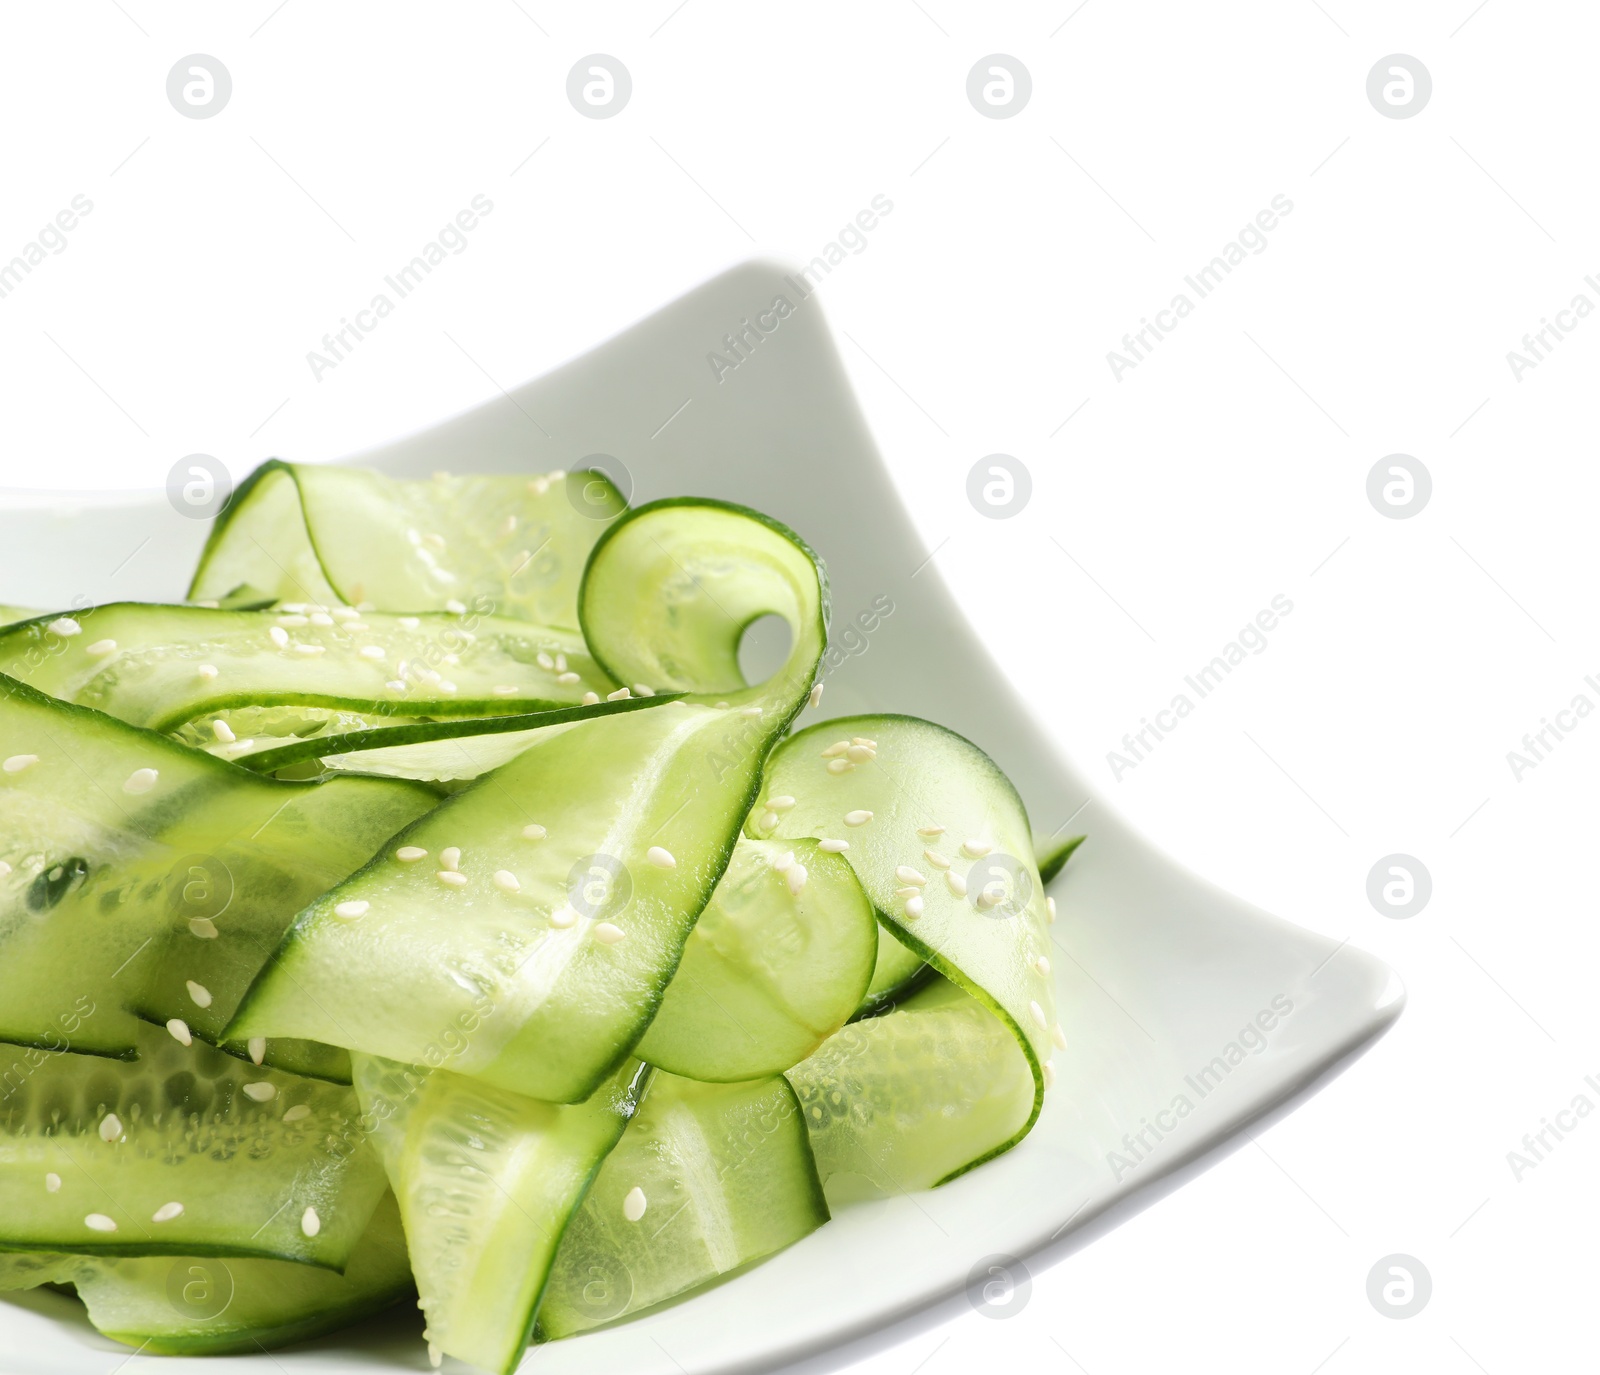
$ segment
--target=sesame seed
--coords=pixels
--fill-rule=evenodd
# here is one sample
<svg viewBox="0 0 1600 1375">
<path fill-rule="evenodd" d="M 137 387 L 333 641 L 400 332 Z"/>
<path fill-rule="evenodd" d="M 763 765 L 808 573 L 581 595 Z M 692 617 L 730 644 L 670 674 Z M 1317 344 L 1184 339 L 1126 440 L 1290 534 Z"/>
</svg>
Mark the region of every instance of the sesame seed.
<svg viewBox="0 0 1600 1375">
<path fill-rule="evenodd" d="M 763 812 L 758 819 L 757 823 L 758 829 L 770 830 L 776 827 L 780 819 L 776 812 L 768 810 Z"/>
<path fill-rule="evenodd" d="M 646 858 L 651 864 L 664 869 L 672 869 L 676 867 L 676 859 L 669 851 L 659 846 L 652 846 L 647 851 Z"/>
<path fill-rule="evenodd" d="M 45 1185 L 47 1192 L 52 1193 L 58 1192 L 62 1185 L 61 1177 L 56 1172 L 48 1172 L 45 1176 Z"/>
<path fill-rule="evenodd" d="M 62 638 L 70 637 L 81 633 L 81 626 L 76 620 L 70 617 L 63 616 L 51 621 L 46 628 L 48 632 Z"/>
<path fill-rule="evenodd" d="M 236 743 L 237 737 L 235 733 L 226 721 L 219 718 L 212 721 L 211 726 L 213 734 L 216 740 L 225 744 Z"/>
<path fill-rule="evenodd" d="M 186 980 L 186 988 L 192 1001 L 202 1009 L 211 1007 L 212 995 L 206 987 L 193 980 Z"/>
<path fill-rule="evenodd" d="M 915 920 L 923 914 L 924 908 L 924 900 L 919 894 L 905 899 L 904 904 L 904 914 L 908 920 Z"/>
<path fill-rule="evenodd" d="M 303 1120 L 311 1115 L 311 1108 L 305 1104 L 298 1104 L 287 1109 L 282 1116 L 282 1121 L 289 1123 Z"/>
<path fill-rule="evenodd" d="M 867 746 L 852 744 L 846 749 L 845 756 L 851 763 L 861 763 L 876 759 L 876 750 Z"/>
<path fill-rule="evenodd" d="M 1046 1061 L 1042 1066 L 1042 1076 L 1044 1088 L 1048 1090 L 1053 1087 L 1055 1080 L 1055 1073 L 1052 1061 Z"/>
<path fill-rule="evenodd" d="M 321 645 L 303 644 L 298 644 L 294 646 L 296 653 L 306 657 L 315 657 L 326 653 L 326 647 Z"/>
<path fill-rule="evenodd" d="M 729 708 L 730 704 L 726 701 L 719 701 L 713 704 L 713 708 L 719 710 L 725 710 Z"/>
<path fill-rule="evenodd" d="M 263 1103 L 269 1101 L 275 1097 L 277 1093 L 276 1085 L 267 1081 L 257 1081 L 243 1084 L 243 1092 L 254 1101 Z"/>
<path fill-rule="evenodd" d="M 427 856 L 427 849 L 415 846 L 402 846 L 394 852 L 396 859 L 404 863 L 411 863 Z"/>
<path fill-rule="evenodd" d="M 554 666 L 558 673 L 563 673 L 568 671 L 568 663 L 566 655 L 561 652 L 557 652 L 554 658 Z"/>
<path fill-rule="evenodd" d="M 398 693 L 406 691 L 408 686 L 406 682 L 402 680 L 397 679 L 387 681 L 385 685 L 389 690 Z"/>
<path fill-rule="evenodd" d="M 279 648 L 285 648 L 289 642 L 288 632 L 280 626 L 275 625 L 269 629 L 269 637 L 274 645 Z"/>
<path fill-rule="evenodd" d="M 359 918 L 367 913 L 370 908 L 370 902 L 366 900 L 356 899 L 338 903 L 334 909 L 335 916 L 342 919 L 351 920 Z"/>
<path fill-rule="evenodd" d="M 935 868 L 943 870 L 950 869 L 951 861 L 937 850 L 929 848 L 924 850 L 923 854 L 926 861 Z"/>
<path fill-rule="evenodd" d="M 982 857 L 990 853 L 993 848 L 992 844 L 986 841 L 974 839 L 964 840 L 961 847 L 963 854 L 973 858 Z"/>
<path fill-rule="evenodd" d="M 1046 896 L 1046 906 L 1047 920 L 1051 925 L 1057 920 L 1057 911 L 1055 899 L 1051 896 Z"/>
<path fill-rule="evenodd" d="M 218 936 L 218 930 L 213 920 L 201 917 L 189 919 L 188 927 L 192 935 L 204 939 L 212 939 Z"/>
<path fill-rule="evenodd" d="M 791 895 L 797 896 L 804 890 L 808 877 L 808 871 L 805 865 L 796 862 L 790 865 L 785 871 L 784 875 Z"/>
<path fill-rule="evenodd" d="M 549 489 L 549 479 L 542 477 L 538 477 L 529 481 L 527 485 L 530 492 L 539 497 L 545 496 Z"/>
<path fill-rule="evenodd" d="M 544 651 L 539 651 L 536 656 L 536 661 L 540 667 L 548 671 L 554 671 L 555 666 L 554 661 L 551 655 Z"/>
<path fill-rule="evenodd" d="M 574 672 L 564 671 L 556 675 L 556 683 L 564 685 L 572 685 L 581 682 L 580 675 Z M 616 700 L 616 694 L 611 694 L 611 700 Z M 625 688 L 621 695 L 628 695 Z"/>
<path fill-rule="evenodd" d="M 738 714 L 742 717 L 749 718 L 760 718 L 763 714 L 763 709 L 758 706 L 748 706 L 741 709 Z"/>
<path fill-rule="evenodd" d="M 454 598 L 446 600 L 443 608 L 450 613 L 460 615 L 465 613 L 466 609 L 465 604 Z M 454 581 L 454 577 L 450 577 L 447 581 Z"/>
<path fill-rule="evenodd" d="M 518 691 L 517 687 L 513 685 L 495 685 L 492 690 L 494 695 L 500 697 L 511 697 L 516 695 Z"/>
<path fill-rule="evenodd" d="M 796 800 L 793 796 L 785 795 L 778 796 L 769 798 L 766 805 L 769 810 L 776 812 L 782 812 L 792 809 L 796 804 Z"/>
<path fill-rule="evenodd" d="M 306 615 L 300 614 L 281 615 L 276 622 L 279 626 L 297 628 L 307 626 L 311 622 Z"/>
<path fill-rule="evenodd" d="M 1000 904 L 1005 899 L 1006 893 L 1004 883 L 996 882 L 987 885 L 980 890 L 977 899 L 976 904 L 980 910 L 987 910 Z"/>
<path fill-rule="evenodd" d="M 1041 1029 L 1048 1027 L 1048 1021 L 1041 1005 L 1036 1001 L 1030 1001 L 1029 1008 L 1032 1018 Z"/>
<path fill-rule="evenodd" d="M 503 869 L 495 872 L 492 879 L 496 887 L 505 892 L 514 894 L 520 891 L 520 883 L 515 874 Z"/>
<path fill-rule="evenodd" d="M 551 912 L 549 919 L 552 926 L 559 928 L 568 928 L 574 925 L 578 919 L 578 912 L 568 904 L 564 904 Z"/>
<path fill-rule="evenodd" d="M 822 699 L 824 684 L 818 682 L 812 689 L 809 695 L 808 704 L 813 709 L 819 707 Z"/>
<path fill-rule="evenodd" d="M 898 866 L 895 872 L 898 879 L 903 883 L 921 887 L 927 882 L 926 877 L 918 871 L 908 866 Z"/>
<path fill-rule="evenodd" d="M 917 832 L 920 836 L 929 837 L 936 837 L 943 834 L 946 828 L 941 825 L 926 825 L 917 828 Z"/>
<path fill-rule="evenodd" d="M 0 861 L 0 879 L 12 873 L 12 867 L 9 862 L 4 861 Z"/>
<path fill-rule="evenodd" d="M 902 899 L 919 895 L 921 891 L 920 887 L 909 885 L 898 887 L 895 891 L 895 896 Z"/>
<path fill-rule="evenodd" d="M 876 748 L 877 743 L 875 740 L 865 737 L 852 737 L 851 743 L 855 745 Z"/>
<path fill-rule="evenodd" d="M 467 876 L 456 871 L 446 870 L 441 870 L 436 872 L 436 877 L 447 886 L 458 887 L 465 887 L 468 881 Z"/>
<path fill-rule="evenodd" d="M 166 1028 L 173 1038 L 186 1047 L 193 1044 L 193 1036 L 186 1022 L 179 1018 L 171 1018 L 166 1023 Z"/>
<path fill-rule="evenodd" d="M 848 842 L 840 839 L 825 838 L 819 841 L 818 848 L 824 852 L 836 854 L 844 852 L 850 848 Z"/>
<path fill-rule="evenodd" d="M 615 691 L 608 694 L 606 700 L 611 701 L 615 701 L 629 699 L 632 695 L 629 689 L 625 686 Z M 578 678 L 576 674 L 570 676 L 575 680 Z"/>
<path fill-rule="evenodd" d="M 310 624 L 323 627 L 330 627 L 334 624 L 333 617 L 324 613 L 316 613 L 309 616 Z"/>
<path fill-rule="evenodd" d="M 623 1202 L 623 1213 L 626 1220 L 630 1222 L 637 1222 L 641 1220 L 647 1210 L 648 1204 L 645 1194 L 640 1187 L 634 1185 L 625 1196 Z"/>
<path fill-rule="evenodd" d="M 601 700 L 597 692 L 590 691 L 586 691 L 581 700 L 581 704 L 587 706 L 598 704 Z"/>
<path fill-rule="evenodd" d="M 181 1202 L 173 1201 L 163 1205 L 152 1214 L 152 1222 L 161 1223 L 172 1220 L 180 1216 L 184 1211 L 184 1206 Z"/>
<path fill-rule="evenodd" d="M 159 776 L 159 771 L 155 769 L 146 767 L 135 770 L 123 783 L 122 789 L 125 793 L 134 794 L 141 794 L 149 792 L 154 786 Z"/>
<path fill-rule="evenodd" d="M 309 1238 L 315 1237 L 320 1232 L 321 1222 L 316 1209 L 308 1206 L 303 1212 L 300 1222 L 301 1229 L 304 1235 Z"/>
<path fill-rule="evenodd" d="M 18 773 L 30 767 L 39 761 L 39 757 L 35 754 L 19 754 L 8 757 L 0 766 L 0 770 L 8 774 Z"/>
<path fill-rule="evenodd" d="M 821 757 L 825 759 L 833 759 L 844 755 L 850 745 L 850 741 L 839 741 L 823 750 Z"/>
<path fill-rule="evenodd" d="M 398 618 L 398 624 L 403 628 L 409 630 L 416 630 L 420 625 L 420 618 L 413 616 L 403 616 Z"/>
<path fill-rule="evenodd" d="M 451 847 L 441 849 L 439 856 L 439 864 L 443 869 L 451 871 L 458 870 L 461 853 L 460 847 Z"/>
<path fill-rule="evenodd" d="M 626 933 L 620 928 L 609 922 L 599 922 L 593 929 L 594 938 L 608 946 L 613 945 L 624 939 Z"/>
<path fill-rule="evenodd" d="M 953 895 L 957 897 L 965 897 L 968 890 L 966 879 L 953 870 L 946 870 L 945 875 L 946 883 Z"/>
<path fill-rule="evenodd" d="M 110 1143 L 114 1142 L 122 1135 L 123 1126 L 116 1113 L 108 1113 L 101 1119 L 97 1129 L 99 1137 L 105 1142 Z"/>
<path fill-rule="evenodd" d="M 791 850 L 785 852 L 772 862 L 772 867 L 774 871 L 781 873 L 790 867 L 795 861 L 795 853 Z"/>
<path fill-rule="evenodd" d="M 843 818 L 844 822 L 847 826 L 855 827 L 865 824 L 873 819 L 873 812 L 866 810 L 854 810 L 845 814 Z"/>
<path fill-rule="evenodd" d="M 361 647 L 358 651 L 359 656 L 372 661 L 382 661 L 385 657 L 385 651 L 381 645 L 372 644 Z"/>
<path fill-rule="evenodd" d="M 1064 1050 L 1067 1046 L 1067 1041 L 1064 1031 L 1059 1022 L 1051 1026 L 1051 1034 L 1052 1042 L 1059 1048 Z"/>
<path fill-rule="evenodd" d="M 1051 972 L 1051 967 L 1050 962 L 1047 956 L 1041 955 L 1034 962 L 1034 966 L 1038 973 L 1042 976 L 1048 977 Z"/>
<path fill-rule="evenodd" d="M 84 1218 L 85 1225 L 92 1230 L 99 1232 L 113 1232 L 117 1230 L 117 1225 L 114 1220 L 105 1214 L 97 1213 L 90 1213 Z"/>
<path fill-rule="evenodd" d="M 299 602 L 286 602 L 280 604 L 285 612 L 302 613 L 309 609 L 307 603 Z"/>
<path fill-rule="evenodd" d="M 641 684 L 633 684 L 633 690 L 636 696 L 643 697 L 653 697 L 655 694 L 655 690 L 647 685 Z M 760 709 L 756 709 L 758 713 Z"/>
<path fill-rule="evenodd" d="M 113 639 L 101 639 L 85 647 L 85 653 L 91 657 L 99 658 L 107 656 L 115 652 L 117 648 L 117 642 Z"/>
<path fill-rule="evenodd" d="M 266 1047 L 266 1037 L 250 1037 L 247 1043 L 247 1050 L 249 1057 L 253 1063 L 259 1066 L 263 1063 Z"/>
<path fill-rule="evenodd" d="M 534 823 L 523 826 L 521 834 L 523 838 L 536 841 L 544 839 L 547 834 L 547 829 L 542 825 Z"/>
<path fill-rule="evenodd" d="M 208 664 L 202 664 L 197 667 L 196 673 L 199 678 L 208 681 L 215 680 L 219 675 L 219 671 L 214 665 Z"/>
<path fill-rule="evenodd" d="M 331 616 L 339 620 L 349 621 L 358 619 L 361 614 L 355 607 L 345 606 L 336 606 L 331 609 Z"/>
</svg>

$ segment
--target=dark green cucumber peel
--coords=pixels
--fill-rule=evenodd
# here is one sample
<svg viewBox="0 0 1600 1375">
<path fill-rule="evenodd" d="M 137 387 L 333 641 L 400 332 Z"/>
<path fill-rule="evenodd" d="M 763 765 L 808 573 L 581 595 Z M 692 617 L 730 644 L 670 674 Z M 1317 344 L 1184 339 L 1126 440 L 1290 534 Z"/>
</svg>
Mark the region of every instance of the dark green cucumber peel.
<svg viewBox="0 0 1600 1375">
<path fill-rule="evenodd" d="M 653 1079 L 639 1109 L 603 1165 L 561 1243 L 538 1320 L 538 1341 L 554 1340 L 635 1315 L 698 1290 L 794 1243 L 830 1219 L 798 1098 L 783 1077 L 712 1085 L 659 1072 Z"/>
<path fill-rule="evenodd" d="M 780 813 L 757 809 L 747 829 L 754 835 L 788 838 L 824 836 L 849 840 L 847 855 L 874 904 L 905 946 L 988 1008 L 1010 1029 L 1029 1065 L 1035 1084 L 1031 1113 L 1018 1129 L 947 1176 L 951 1178 L 1014 1146 L 1030 1130 L 1042 1106 L 1051 1039 L 1060 1036 L 1047 957 L 1045 898 L 1033 859 L 1031 834 L 1023 804 L 1008 779 L 978 747 L 955 733 L 916 718 L 883 714 L 832 720 L 790 736 L 773 754 L 764 783 L 764 794 L 795 796 L 797 805 Z M 1013 890 L 992 912 L 975 904 L 976 892 L 959 896 L 944 880 L 945 873 L 989 873 L 1003 860 Z M 842 773 L 827 771 L 829 740 L 848 745 L 857 738 L 877 740 L 874 750 Z M 895 876 L 900 865 L 917 871 L 924 883 L 908 886 Z M 967 840 L 987 843 L 989 851 L 965 858 L 960 849 Z M 948 824 L 944 836 L 925 836 L 919 827 Z M 852 827 L 843 817 L 859 810 L 872 818 Z M 927 910 L 915 916 L 904 890 Z M 945 856 L 943 867 L 924 857 L 927 850 Z M 887 740 L 888 758 L 876 757 Z"/>
<path fill-rule="evenodd" d="M 1081 834 L 1058 841 L 1035 842 L 1035 851 L 1041 883 L 1047 886 L 1058 876 L 1068 861 L 1087 837 Z"/>
<path fill-rule="evenodd" d="M 216 1041 L 248 983 L 304 901 L 358 864 L 385 835 L 428 810 L 438 799 L 433 791 L 416 784 L 366 779 L 335 780 L 339 787 L 274 782 L 83 706 L 65 703 L 0 674 L 0 1036 L 0 1041 L 121 1057 L 133 1053 L 141 1017 L 162 1023 L 180 1017 L 199 1038 Z M 272 1062 L 340 1077 L 326 1050 L 279 1044 L 264 1052 Z"/>
</svg>

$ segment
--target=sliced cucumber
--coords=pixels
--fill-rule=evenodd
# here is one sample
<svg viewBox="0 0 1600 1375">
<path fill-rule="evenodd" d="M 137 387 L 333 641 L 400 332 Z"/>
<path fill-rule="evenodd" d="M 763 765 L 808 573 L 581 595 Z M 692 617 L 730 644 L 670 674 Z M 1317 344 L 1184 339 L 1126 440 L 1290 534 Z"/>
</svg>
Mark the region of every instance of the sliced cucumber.
<svg viewBox="0 0 1600 1375">
<path fill-rule="evenodd" d="M 1032 1119 L 1035 1094 L 1033 1070 L 1013 1034 L 988 1008 L 948 980 L 939 977 L 888 1012 L 851 1023 L 786 1075 L 801 1100 L 819 1173 L 836 1201 L 865 1193 L 896 1194 L 936 1186 L 1009 1147 Z"/>
<path fill-rule="evenodd" d="M 359 1111 L 352 1089 L 254 1067 L 199 1042 L 184 1047 L 163 1029 L 142 1028 L 134 1062 L 14 1047 L 0 1061 L 6 1092 L 0 1103 L 0 1190 L 9 1201 L 0 1214 L 0 1250 L 65 1250 L 100 1255 L 237 1255 L 270 1257 L 336 1268 L 344 1266 L 384 1190 L 382 1167 L 352 1130 Z"/>
<path fill-rule="evenodd" d="M 763 784 L 763 798 L 796 798 L 792 809 L 754 808 L 748 830 L 758 838 L 847 838 L 847 857 L 882 917 L 894 927 L 897 939 L 986 1005 L 1010 1028 L 1033 1070 L 1037 1084 L 1033 1112 L 998 1150 L 1015 1143 L 1029 1129 L 1042 1101 L 1052 1047 L 1064 1045 L 1049 970 L 1046 901 L 1034 859 L 1027 814 L 1013 786 L 981 750 L 953 732 L 910 716 L 878 715 L 833 720 L 791 736 L 773 753 Z"/>
<path fill-rule="evenodd" d="M 423 814 L 438 798 L 421 785 L 372 779 L 338 779 L 327 785 L 278 783 L 0 676 L 0 893 L 0 1040 L 113 1056 L 133 1053 L 140 1015 L 158 1022 L 181 1018 L 188 1032 L 215 1041 L 252 978 L 303 904 L 353 870 L 388 835 Z M 344 1056 L 325 1048 L 274 1044 L 265 1052 L 274 1064 L 338 1077 Z"/>
<path fill-rule="evenodd" d="M 605 1163 L 561 1243 L 538 1322 L 540 1340 L 565 1337 L 638 1312 L 689 1291 L 792 1244 L 828 1220 L 829 1215 L 809 1146 L 799 1103 L 784 1078 L 711 1086 L 659 1072 L 652 1080 L 641 1107 Z"/>
<path fill-rule="evenodd" d="M 356 1086 L 399 1203 L 431 1348 L 489 1370 L 511 1375 L 526 1348 L 558 1243 L 601 1163 L 621 1135 L 650 1071 L 638 1061 L 626 1061 L 587 1102 L 569 1107 L 538 1101 L 445 1071 L 430 1072 L 372 1057 L 356 1056 Z"/>
<path fill-rule="evenodd" d="M 1085 835 L 1079 834 L 1061 840 L 1035 841 L 1035 851 L 1041 883 L 1047 885 L 1055 879 L 1076 850 L 1087 839 Z"/>
<path fill-rule="evenodd" d="M 645 688 L 727 692 L 715 706 L 687 699 L 654 709 L 541 731 L 520 755 L 456 793 L 344 884 L 308 907 L 241 1007 L 230 1036 L 305 1036 L 400 1061 L 438 1065 L 553 1102 L 584 1100 L 629 1052 L 654 1013 L 691 929 L 728 861 L 769 750 L 806 701 L 826 636 L 825 582 L 814 557 L 791 531 L 737 507 L 705 502 L 661 502 L 630 511 L 596 546 L 582 585 L 582 621 L 598 661 Z M 771 680 L 751 688 L 724 677 L 748 620 L 767 612 L 785 616 L 794 636 L 789 658 Z M 446 1056 L 439 1037 L 464 1017 L 474 1034 Z M 428 863 L 402 861 L 401 847 L 429 852 Z M 360 920 L 340 920 L 339 909 L 360 909 Z M 434 864 L 454 851 L 444 879 Z"/>
<path fill-rule="evenodd" d="M 575 595 L 586 558 L 597 539 L 627 504 L 600 473 L 479 476 L 438 475 L 426 480 L 396 480 L 366 469 L 286 464 L 273 460 L 256 469 L 239 488 L 213 529 L 189 594 L 191 600 L 225 597 L 242 585 L 281 601 L 362 604 L 397 612 L 444 610 L 487 596 L 497 615 L 576 630 Z"/>
<path fill-rule="evenodd" d="M 871 973 L 877 945 L 877 920 L 854 872 L 841 856 L 819 850 L 814 842 L 779 843 L 742 840 L 686 944 L 682 958 L 657 1012 L 635 1053 L 670 1073 L 713 1082 L 748 1080 L 781 1072 L 814 1052 L 857 1008 Z"/>
<path fill-rule="evenodd" d="M 188 606 L 113 603 L 62 616 L 37 617 L 0 631 L 0 670 L 64 700 L 96 708 L 133 725 L 183 733 L 184 741 L 236 759 L 261 735 L 260 745 L 326 731 L 342 714 L 377 723 L 410 717 L 472 717 L 579 705 L 586 695 L 604 697 L 617 687 L 591 660 L 579 635 L 485 614 L 477 608 L 463 615 L 358 613 L 339 606 L 330 611 L 227 611 Z"/>
</svg>

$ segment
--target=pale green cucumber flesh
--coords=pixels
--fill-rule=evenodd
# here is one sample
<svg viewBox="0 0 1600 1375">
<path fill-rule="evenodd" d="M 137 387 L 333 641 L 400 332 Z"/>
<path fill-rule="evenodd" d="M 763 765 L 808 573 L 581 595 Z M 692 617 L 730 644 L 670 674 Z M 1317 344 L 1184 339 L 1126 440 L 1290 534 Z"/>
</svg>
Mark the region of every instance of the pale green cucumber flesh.
<svg viewBox="0 0 1600 1375">
<path fill-rule="evenodd" d="M 747 1080 L 781 1072 L 816 1050 L 858 1007 L 873 966 L 878 936 L 876 916 L 847 861 L 802 840 L 793 844 L 742 840 L 693 930 L 660 1007 L 635 1051 L 641 1058 L 676 1075 L 716 1082 Z"/>
<path fill-rule="evenodd" d="M 539 1339 L 557 1339 L 632 1315 L 678 1296 L 784 1248 L 829 1219 L 797 1098 L 783 1077 L 714 1086 L 658 1072 L 652 1080 L 640 1108 L 606 1161 L 562 1240 L 539 1317 Z"/>
</svg>

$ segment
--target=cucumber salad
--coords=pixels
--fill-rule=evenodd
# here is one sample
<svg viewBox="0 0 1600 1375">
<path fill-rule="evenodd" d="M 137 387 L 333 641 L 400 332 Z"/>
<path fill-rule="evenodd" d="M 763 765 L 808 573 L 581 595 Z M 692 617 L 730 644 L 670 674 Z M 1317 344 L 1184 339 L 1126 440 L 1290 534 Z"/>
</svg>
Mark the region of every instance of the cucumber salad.
<svg viewBox="0 0 1600 1375">
<path fill-rule="evenodd" d="M 1037 848 L 1017 792 L 978 746 L 936 724 L 904 715 L 820 716 L 830 597 L 824 566 L 800 536 L 762 513 L 711 499 L 676 498 L 631 508 L 599 472 L 393 479 L 368 470 L 271 462 L 253 472 L 215 523 L 185 601 L 0 615 L 0 1290 L 70 1286 L 101 1333 L 151 1354 L 254 1352 L 328 1331 L 403 1301 L 421 1307 L 430 1355 L 509 1375 L 528 1349 L 676 1300 L 801 1240 L 848 1198 L 934 1188 L 1013 1147 L 1035 1123 L 1064 1039 L 1053 1001 L 1048 883 L 1080 838 Z M 746 682 L 739 653 L 748 626 L 775 614 L 790 627 L 788 657 L 765 682 Z"/>
</svg>

